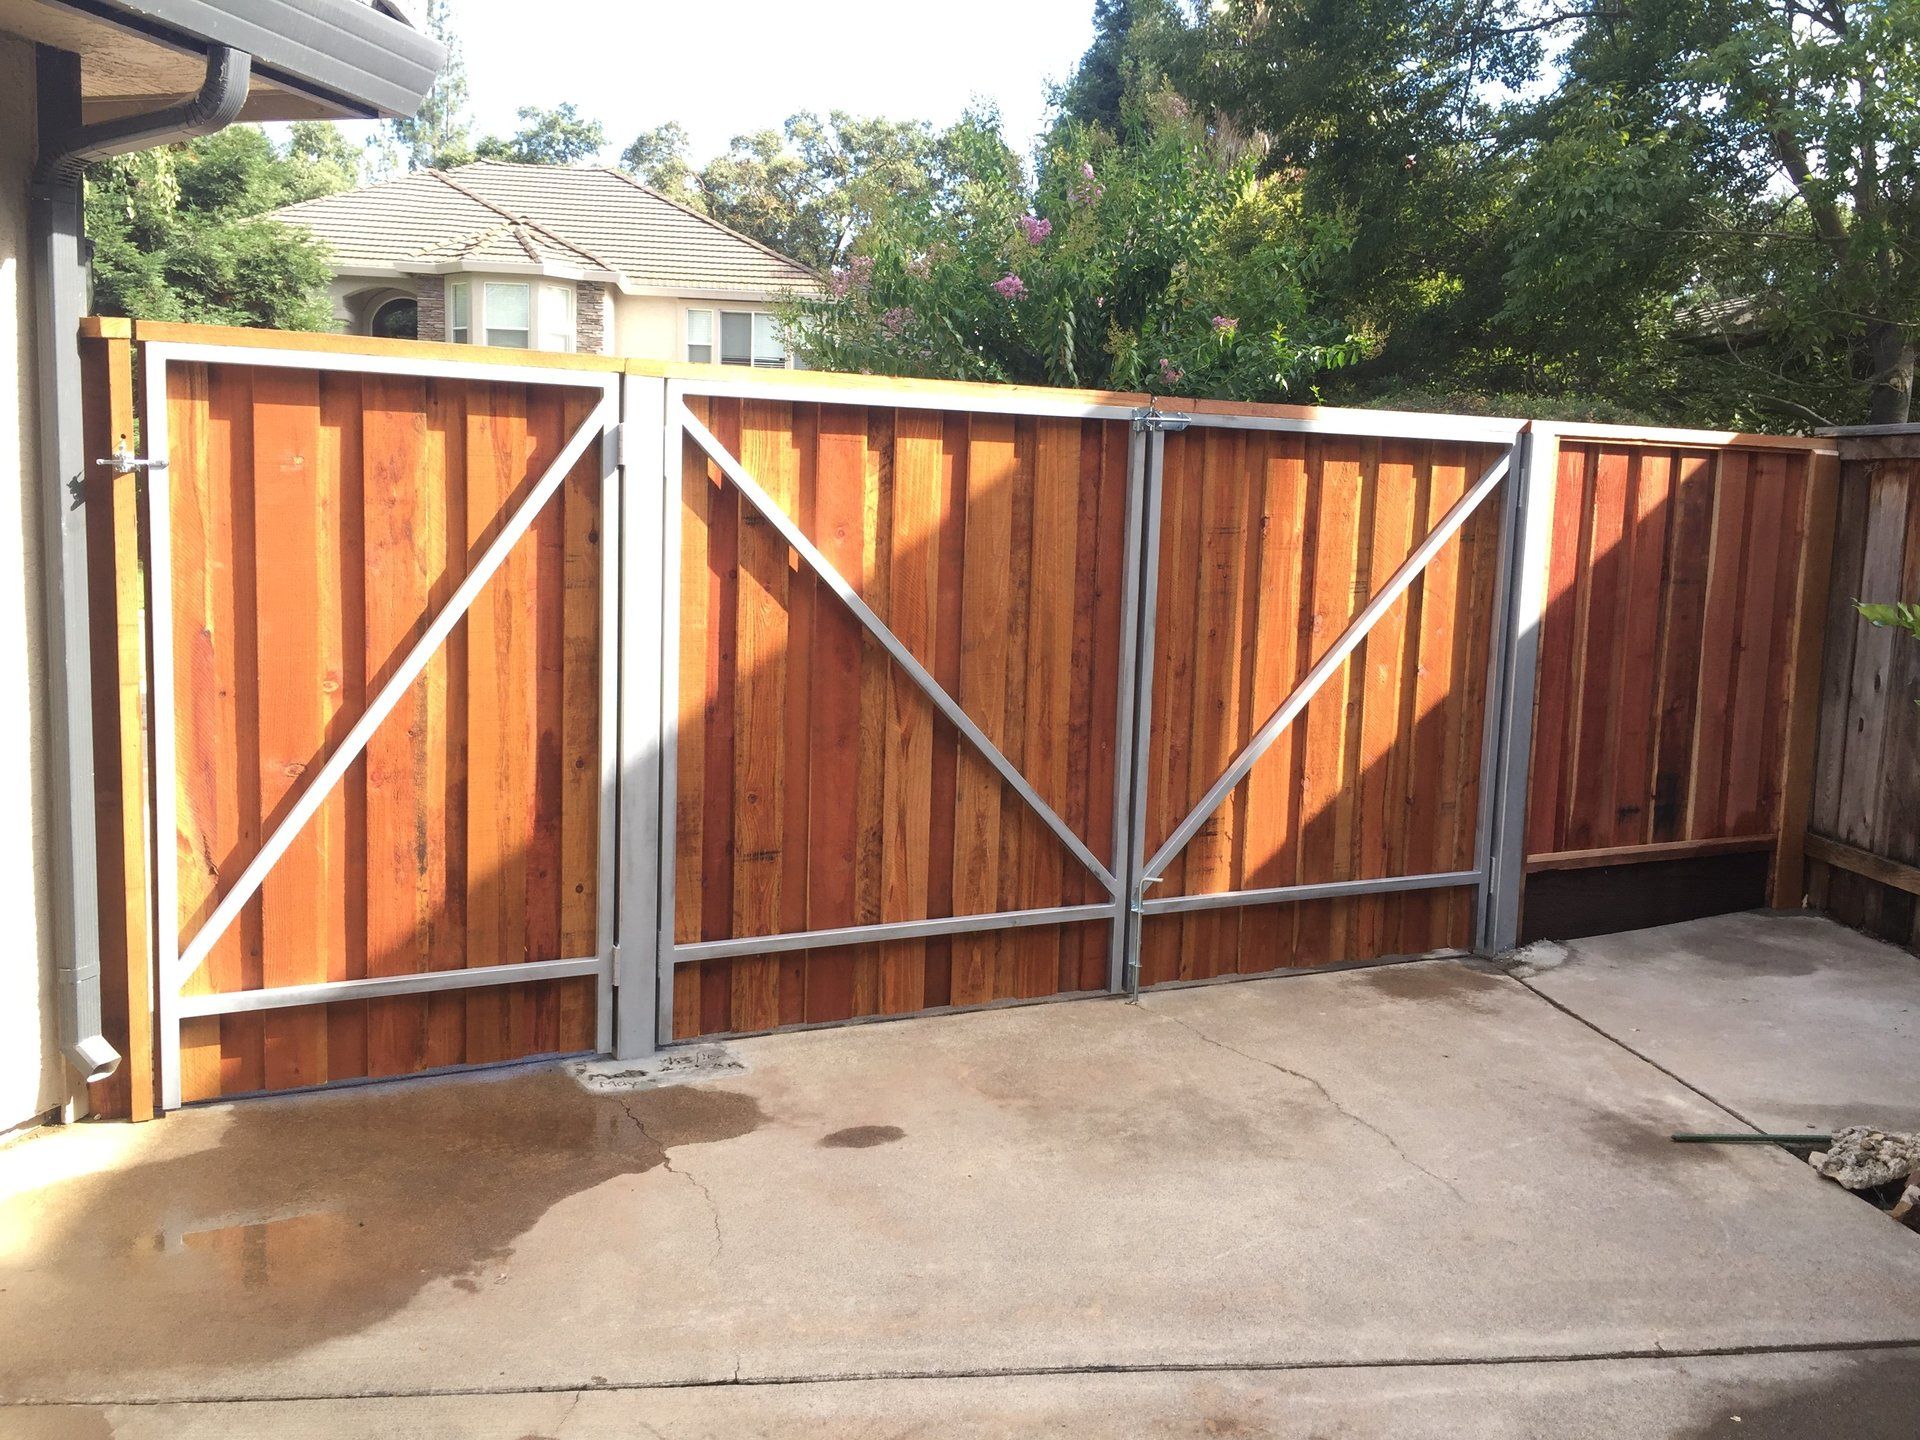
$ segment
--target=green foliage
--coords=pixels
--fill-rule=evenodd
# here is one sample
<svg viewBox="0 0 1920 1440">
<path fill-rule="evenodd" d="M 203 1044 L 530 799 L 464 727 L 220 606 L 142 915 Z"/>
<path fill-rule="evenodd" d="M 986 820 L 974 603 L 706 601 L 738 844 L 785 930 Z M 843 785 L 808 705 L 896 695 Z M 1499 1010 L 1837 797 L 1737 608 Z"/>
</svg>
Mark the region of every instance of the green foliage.
<svg viewBox="0 0 1920 1440">
<path fill-rule="evenodd" d="M 388 121 L 385 126 L 386 144 L 395 154 L 409 172 L 429 168 L 447 168 L 469 162 L 474 156 L 467 116 L 468 84 L 459 38 L 453 23 L 453 0 L 427 0 L 425 18 L 427 31 L 446 47 L 446 59 L 430 91 L 412 116 Z"/>
<path fill-rule="evenodd" d="M 1219 154 L 1200 125 L 1174 106 L 1127 148 L 1096 132 L 1059 131 L 1031 187 L 992 114 L 970 115 L 940 138 L 952 174 L 939 198 L 912 198 L 882 207 L 824 297 L 797 297 L 785 309 L 792 342 L 809 363 L 825 368 L 1252 398 L 1305 393 L 1315 375 L 1359 360 L 1367 344 L 1319 307 L 1316 279 L 1352 240 L 1343 227 L 1303 217 L 1296 187 L 1283 177 L 1260 177 L 1250 160 Z"/>
<path fill-rule="evenodd" d="M 349 187 L 357 177 L 357 158 L 328 125 L 295 126 L 288 150 L 282 154 L 257 127 L 239 126 L 184 144 L 106 160 L 89 168 L 86 196 L 85 226 L 93 245 L 94 308 L 96 313 L 297 330 L 326 329 L 332 317 L 326 290 L 330 270 L 320 246 L 305 233 L 260 216 L 267 210 Z"/>
<path fill-rule="evenodd" d="M 1920 214 L 1915 158 L 1920 149 L 1920 7 L 1875 0 L 1643 0 L 1614 17 L 1580 27 L 1557 90 L 1537 106 L 1503 316 L 1532 345 L 1576 357 L 1607 384 L 1670 383 L 1691 390 L 1697 407 L 1731 420 L 1799 425 L 1906 419 L 1920 311 Z"/>
<path fill-rule="evenodd" d="M 788 117 L 782 128 L 735 136 L 726 152 L 696 170 L 689 161 L 687 135 L 673 122 L 642 133 L 623 153 L 622 164 L 652 187 L 803 263 L 823 269 L 846 260 L 856 237 L 872 226 L 880 211 L 900 204 L 944 204 L 952 170 L 940 136 L 927 124 L 854 116 L 835 110 L 824 119 L 807 111 Z"/>
<path fill-rule="evenodd" d="M 384 147 L 391 162 L 410 170 L 454 168 L 480 158 L 520 163 L 566 165 L 592 160 L 607 142 L 602 122 L 582 116 L 570 101 L 550 108 L 528 105 L 517 109 L 518 128 L 511 136 L 483 136 L 475 141 L 467 108 L 469 89 L 454 16 L 453 0 L 427 0 L 426 29 L 446 47 L 447 58 L 431 90 L 413 116 L 386 122 Z"/>
<path fill-rule="evenodd" d="M 1856 608 L 1862 617 L 1874 626 L 1901 630 L 1920 641 L 1920 602 L 1867 603 L 1855 601 Z"/>
<path fill-rule="evenodd" d="M 602 122 L 581 116 L 570 101 L 551 108 L 523 106 L 516 112 L 521 126 L 511 137 L 483 137 L 474 148 L 474 157 L 530 164 L 569 165 L 593 159 L 607 141 Z"/>
</svg>

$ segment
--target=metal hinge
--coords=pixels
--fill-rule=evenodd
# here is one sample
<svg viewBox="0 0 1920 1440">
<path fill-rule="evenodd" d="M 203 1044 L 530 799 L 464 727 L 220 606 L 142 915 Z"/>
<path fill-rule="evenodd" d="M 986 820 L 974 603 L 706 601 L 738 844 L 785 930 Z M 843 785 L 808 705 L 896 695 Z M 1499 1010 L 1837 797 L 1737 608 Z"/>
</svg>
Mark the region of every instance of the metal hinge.
<svg viewBox="0 0 1920 1440">
<path fill-rule="evenodd" d="M 1177 432 L 1185 430 L 1190 425 L 1190 417 L 1176 412 L 1162 412 L 1154 404 L 1134 412 L 1131 427 L 1137 432 Z"/>
<path fill-rule="evenodd" d="M 612 967 L 610 981 L 611 988 L 618 990 L 620 983 L 621 968 L 620 955 L 620 945 L 616 942 L 611 947 L 610 962 Z"/>
<path fill-rule="evenodd" d="M 112 468 L 115 474 L 124 474 L 139 470 L 159 471 L 168 468 L 169 462 L 165 459 L 151 459 L 137 456 L 123 443 L 110 457 L 96 459 L 95 465 Z"/>
</svg>

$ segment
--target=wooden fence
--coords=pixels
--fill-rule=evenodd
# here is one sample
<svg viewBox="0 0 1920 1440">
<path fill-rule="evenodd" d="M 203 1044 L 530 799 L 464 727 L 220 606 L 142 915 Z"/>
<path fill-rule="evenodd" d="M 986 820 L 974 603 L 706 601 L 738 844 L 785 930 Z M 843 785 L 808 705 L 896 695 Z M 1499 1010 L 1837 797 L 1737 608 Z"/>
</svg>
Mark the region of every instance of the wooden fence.
<svg viewBox="0 0 1920 1440">
<path fill-rule="evenodd" d="M 1553 524 L 1539 670 L 1527 842 L 1529 872 L 1536 876 L 1640 864 L 1752 856 L 1753 864 L 1682 868 L 1688 894 L 1673 897 L 1681 909 L 1743 903 L 1799 904 L 1798 834 L 1804 820 L 1834 501 L 1832 454 L 1804 442 L 1670 443 L 1625 433 L 1559 434 Z M 1560 880 L 1553 905 L 1523 928 L 1533 934 L 1563 934 L 1574 918 L 1560 894 L 1587 882 L 1586 902 L 1570 908 L 1610 925 L 1667 918 L 1601 878 Z"/>
<path fill-rule="evenodd" d="M 1813 861 L 1812 898 L 1842 921 L 1920 951 L 1920 734 L 1920 643 L 1890 629 L 1874 629 L 1857 615 L 1854 601 L 1920 600 L 1920 426 L 1840 435 L 1842 471 L 1839 519 L 1826 621 L 1827 654 L 1808 852 Z"/>
<path fill-rule="evenodd" d="M 100 793 L 110 1035 L 130 1061 L 95 1097 L 103 1113 L 152 1113 L 155 998 L 152 950 L 188 945 L 470 573 L 596 402 L 580 386 L 624 375 L 629 431 L 679 402 L 738 471 L 671 421 L 664 466 L 630 433 L 624 482 L 599 450 L 582 456 L 193 976 L 177 1051 L 183 1100 L 596 1048 L 610 1035 L 612 805 L 631 813 L 622 864 L 664 851 L 665 1040 L 1112 989 L 1128 934 L 1146 986 L 1483 944 L 1505 715 L 1533 719 L 1523 855 L 1535 878 L 1640 873 L 1729 851 L 1759 854 L 1777 899 L 1797 902 L 1833 484 L 1823 446 L 1761 437 L 1535 429 L 1545 468 L 1501 470 L 1521 423 L 1196 404 L 1192 429 L 1165 426 L 1147 463 L 1135 413 L 1149 398 L 740 372 L 443 346 L 100 323 L 90 346 L 89 417 L 99 455 L 136 444 L 134 342 L 175 354 L 143 413 L 163 428 L 170 459 L 161 551 L 132 476 L 91 476 Z M 614 571 L 608 483 L 679 540 L 625 575 L 619 624 L 657 633 L 668 705 L 613 746 L 611 663 Z M 272 991 L 578 961 L 566 978 L 288 1004 Z M 1154 878 L 1141 870 L 1337 645 L 1345 658 Z M 1082 913 L 1011 928 L 758 950 L 758 939 L 1062 907 Z M 827 583 L 831 571 L 1033 792 L 1005 780 Z M 145 755 L 147 640 L 172 657 L 172 753 Z M 1515 707 L 1504 665 L 1514 627 L 1539 623 L 1537 686 Z M 651 947 L 645 875 L 622 901 L 622 966 Z M 148 556 L 172 591 L 163 637 L 143 632 Z M 1522 545 L 1520 485 L 1553 508 L 1545 549 Z M 672 806 L 649 817 L 641 781 L 665 744 Z M 167 777 L 176 834 L 154 837 L 150 774 Z M 1532 563 L 1546 578 L 1540 615 L 1517 609 Z M 163 877 L 178 873 L 175 912 L 154 915 Z M 273 1007 L 203 1015 L 209 998 Z M 1082 859 L 1028 801 L 1055 811 Z"/>
<path fill-rule="evenodd" d="M 695 942 L 1078 903 L 1091 897 L 1090 878 L 817 580 L 689 439 L 684 441 L 675 938 Z M 694 399 L 694 411 L 761 482 L 862 597 L 1094 851 L 1110 861 L 1120 628 L 1119 566 L 1129 433 L 1125 424 L 872 406 Z M 1099 922 L 692 962 L 675 981 L 674 1034 L 679 1037 L 1105 988 L 1109 927 Z"/>
<path fill-rule="evenodd" d="M 1500 451 L 1459 442 L 1249 432 L 1209 427 L 1166 437 L 1144 849 L 1156 850 L 1268 717 Z M 1501 509 L 1498 496 L 1482 505 L 1266 753 L 1152 890 L 1160 898 L 1473 868 Z M 1472 888 L 1323 899 L 1147 917 L 1140 942 L 1143 983 L 1164 983 L 1473 944 Z"/>
</svg>

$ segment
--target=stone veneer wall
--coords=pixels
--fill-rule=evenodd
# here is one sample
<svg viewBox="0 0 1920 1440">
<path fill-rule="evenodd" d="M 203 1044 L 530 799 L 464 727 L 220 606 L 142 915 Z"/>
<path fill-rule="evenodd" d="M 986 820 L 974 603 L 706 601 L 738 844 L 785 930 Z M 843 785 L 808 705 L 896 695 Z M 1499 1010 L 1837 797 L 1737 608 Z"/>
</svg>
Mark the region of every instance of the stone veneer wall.
<svg viewBox="0 0 1920 1440">
<path fill-rule="evenodd" d="M 438 275 L 419 275 L 414 277 L 416 288 L 417 314 L 417 339 L 424 341 L 443 341 L 448 340 L 445 279 Z"/>
<path fill-rule="evenodd" d="M 606 353 L 607 303 L 604 286 L 598 282 L 576 282 L 576 349 L 578 353 L 599 354 Z"/>
</svg>

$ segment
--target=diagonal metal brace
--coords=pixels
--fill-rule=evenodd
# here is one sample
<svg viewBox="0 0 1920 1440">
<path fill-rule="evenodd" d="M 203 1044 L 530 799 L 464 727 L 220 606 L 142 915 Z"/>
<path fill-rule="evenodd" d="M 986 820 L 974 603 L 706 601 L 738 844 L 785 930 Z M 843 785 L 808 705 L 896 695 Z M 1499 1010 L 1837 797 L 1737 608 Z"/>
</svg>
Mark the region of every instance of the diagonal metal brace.
<svg viewBox="0 0 1920 1440">
<path fill-rule="evenodd" d="M 270 871 L 362 752 L 380 725 L 424 669 L 584 453 L 617 419 L 617 397 L 607 390 L 576 434 L 569 440 L 350 730 L 317 772 L 175 962 L 171 983 L 180 986 L 200 968 L 213 948 L 261 886 Z"/>
<path fill-rule="evenodd" d="M 1160 880 L 1166 867 L 1195 836 L 1286 728 L 1294 721 L 1372 629 L 1507 474 L 1513 457 L 1510 449 L 1501 455 L 1446 513 L 1436 527 L 1408 557 L 1243 748 L 1198 803 L 1142 869 L 1142 888 Z"/>
<path fill-rule="evenodd" d="M 756 480 L 680 400 L 677 421 L 801 558 L 850 610 L 899 667 L 990 764 L 1115 899 L 1120 895 L 1121 883 L 1051 807 L 838 572 Z"/>
</svg>

